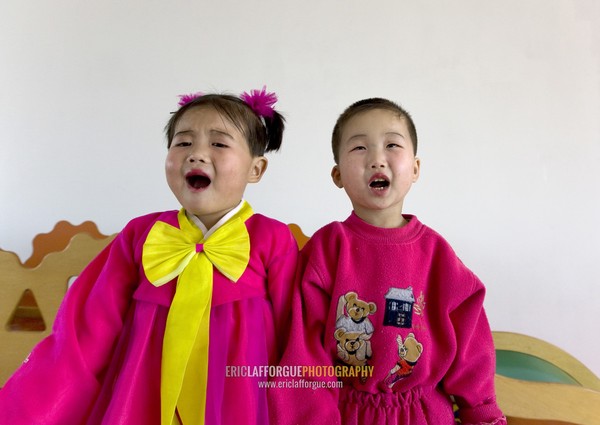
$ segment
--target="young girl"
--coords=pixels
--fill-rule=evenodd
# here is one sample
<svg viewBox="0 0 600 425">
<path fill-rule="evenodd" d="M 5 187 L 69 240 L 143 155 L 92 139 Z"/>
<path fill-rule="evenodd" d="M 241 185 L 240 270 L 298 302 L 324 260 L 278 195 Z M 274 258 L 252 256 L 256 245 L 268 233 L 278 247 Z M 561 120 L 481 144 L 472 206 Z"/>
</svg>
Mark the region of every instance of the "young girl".
<svg viewBox="0 0 600 425">
<path fill-rule="evenodd" d="M 332 144 L 335 163 L 332 172 L 333 183 L 345 190 L 353 205 L 353 213 L 343 222 L 334 222 L 317 231 L 301 252 L 299 292 L 294 296 L 291 334 L 282 364 L 302 366 L 304 386 L 284 381 L 273 392 L 275 404 L 273 415 L 278 424 L 356 424 L 449 425 L 454 423 L 453 399 L 459 407 L 458 414 L 463 424 L 506 424 L 505 420 L 495 401 L 494 378 L 495 363 L 492 337 L 483 307 L 484 287 L 474 274 L 464 266 L 444 239 L 413 216 L 402 214 L 404 198 L 419 176 L 420 162 L 416 155 L 418 137 L 410 115 L 397 105 L 385 99 L 366 99 L 350 106 L 339 118 L 333 132 Z M 341 379 L 343 387 L 339 389 L 337 378 Z"/>
<path fill-rule="evenodd" d="M 133 219 L 104 251 L 84 270 L 66 296 L 58 314 L 52 334 L 40 343 L 0 392 L 0 424 L 54 424 L 264 424 L 269 422 L 265 391 L 259 387 L 260 376 L 227 376 L 229 368 L 263 366 L 278 362 L 282 349 L 280 338 L 288 324 L 292 281 L 297 259 L 297 244 L 285 224 L 255 213 L 242 198 L 246 184 L 259 182 L 268 165 L 263 153 L 280 149 L 284 124 L 282 116 L 272 108 L 277 98 L 263 89 L 237 98 L 229 95 L 185 95 L 166 127 L 168 142 L 166 173 L 168 184 L 183 208 L 179 211 L 156 213 Z"/>
</svg>

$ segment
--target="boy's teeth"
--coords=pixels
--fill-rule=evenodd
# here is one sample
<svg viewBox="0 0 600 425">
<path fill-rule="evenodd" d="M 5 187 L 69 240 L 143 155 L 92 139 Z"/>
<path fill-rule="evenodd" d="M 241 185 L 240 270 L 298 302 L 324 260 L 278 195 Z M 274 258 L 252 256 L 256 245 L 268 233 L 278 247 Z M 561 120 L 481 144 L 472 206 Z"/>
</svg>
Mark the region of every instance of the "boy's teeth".
<svg viewBox="0 0 600 425">
<path fill-rule="evenodd" d="M 375 188 L 383 188 L 389 186 L 389 182 L 387 180 L 381 179 L 376 179 L 372 181 L 369 186 Z"/>
</svg>

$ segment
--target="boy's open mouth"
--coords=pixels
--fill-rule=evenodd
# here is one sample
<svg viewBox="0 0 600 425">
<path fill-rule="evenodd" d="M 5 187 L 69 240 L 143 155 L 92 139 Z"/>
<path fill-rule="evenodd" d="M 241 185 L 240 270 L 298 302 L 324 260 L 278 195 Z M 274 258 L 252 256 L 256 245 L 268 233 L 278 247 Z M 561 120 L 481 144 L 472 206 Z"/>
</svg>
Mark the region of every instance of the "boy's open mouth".
<svg viewBox="0 0 600 425">
<path fill-rule="evenodd" d="M 376 189 L 382 189 L 387 188 L 390 184 L 388 180 L 383 178 L 376 178 L 372 180 L 371 180 L 369 184 L 369 187 Z"/>
<path fill-rule="evenodd" d="M 211 182 L 210 178 L 208 176 L 201 174 L 189 173 L 186 176 L 186 180 L 189 186 L 195 189 L 203 189 L 209 186 Z"/>
</svg>

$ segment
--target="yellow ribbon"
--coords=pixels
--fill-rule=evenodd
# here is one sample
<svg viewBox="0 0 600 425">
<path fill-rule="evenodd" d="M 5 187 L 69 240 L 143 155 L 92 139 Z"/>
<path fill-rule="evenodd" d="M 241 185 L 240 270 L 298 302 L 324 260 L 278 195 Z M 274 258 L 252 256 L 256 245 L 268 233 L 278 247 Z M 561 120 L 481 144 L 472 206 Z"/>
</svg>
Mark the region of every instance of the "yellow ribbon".
<svg viewBox="0 0 600 425">
<path fill-rule="evenodd" d="M 242 208 L 230 219 L 205 240 L 201 230 L 191 223 L 183 209 L 178 214 L 179 229 L 159 220 L 150 231 L 143 247 L 142 262 L 147 279 L 155 286 L 163 285 L 178 276 L 176 292 L 168 314 L 163 344 L 163 353 L 161 377 L 161 425 L 171 425 L 176 423 L 176 408 L 184 425 L 204 425 L 208 368 L 209 328 L 213 278 L 213 265 L 225 276 L 235 282 L 241 277 L 249 261 L 250 244 L 248 232 L 244 223 L 254 212 L 245 201 Z"/>
</svg>

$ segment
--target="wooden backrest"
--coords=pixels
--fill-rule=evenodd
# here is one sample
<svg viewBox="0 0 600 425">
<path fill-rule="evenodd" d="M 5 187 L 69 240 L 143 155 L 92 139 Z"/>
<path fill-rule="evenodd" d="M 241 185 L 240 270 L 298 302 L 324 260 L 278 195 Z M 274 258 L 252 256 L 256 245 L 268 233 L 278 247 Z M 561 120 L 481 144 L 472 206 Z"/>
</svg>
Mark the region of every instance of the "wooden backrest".
<svg viewBox="0 0 600 425">
<path fill-rule="evenodd" d="M 496 352 L 501 352 L 521 354 L 532 359 L 527 363 L 535 369 L 537 363 L 541 368 L 545 369 L 545 364 L 549 365 L 563 372 L 568 378 L 562 380 L 560 376 L 556 377 L 549 376 L 546 382 L 573 383 L 583 387 L 597 391 L 600 391 L 600 379 L 588 368 L 581 362 L 573 356 L 564 350 L 552 344 L 537 338 L 513 332 L 506 332 L 494 331 L 493 335 Z M 513 377 L 527 380 L 527 376 L 511 376 Z M 510 371 L 510 365 L 506 365 L 506 370 Z M 507 355 L 507 361 L 511 360 Z M 518 374 L 518 368 L 514 371 Z M 503 366 L 498 362 L 499 367 Z M 509 372 L 507 376 L 511 377 Z M 516 355 L 514 358 L 519 359 Z M 536 371 L 528 371 L 533 373 Z"/>
<path fill-rule="evenodd" d="M 50 252 L 61 247 L 54 242 L 48 246 L 38 244 L 38 250 L 45 250 L 46 253 L 41 260 L 29 264 L 39 263 L 34 267 L 26 267 L 14 253 L 0 250 L 0 348 L 0 387 L 27 356 L 34 346 L 50 333 L 58 309 L 67 289 L 69 280 L 80 273 L 83 269 L 113 238 L 105 236 L 100 239 L 87 233 L 87 229 L 83 228 L 84 233 L 73 234 L 60 252 Z"/>
<path fill-rule="evenodd" d="M 583 425 L 600 424 L 600 379 L 583 364 L 567 352 L 545 341 L 529 336 L 516 333 L 494 331 L 493 335 L 497 356 L 497 366 L 495 379 L 497 400 L 499 405 L 509 420 L 509 425 L 562 424 L 570 424 Z M 502 364 L 510 361 L 517 364 Z"/>
<path fill-rule="evenodd" d="M 108 237 L 101 233 L 94 222 L 90 221 L 86 221 L 78 225 L 74 225 L 66 221 L 59 221 L 50 232 L 36 235 L 32 241 L 33 249 L 32 255 L 22 264 L 26 267 L 31 268 L 38 266 L 46 255 L 53 252 L 60 252 L 67 248 L 72 238 L 77 234 L 84 233 L 95 239 L 101 240 Z"/>
</svg>

